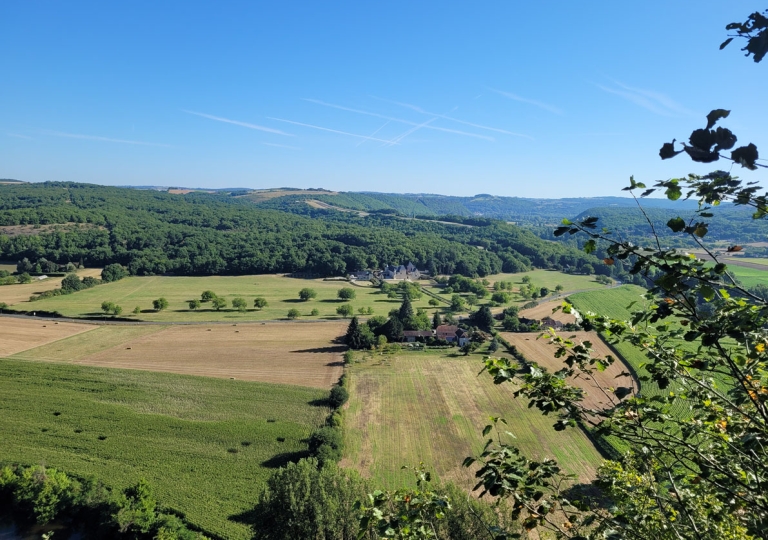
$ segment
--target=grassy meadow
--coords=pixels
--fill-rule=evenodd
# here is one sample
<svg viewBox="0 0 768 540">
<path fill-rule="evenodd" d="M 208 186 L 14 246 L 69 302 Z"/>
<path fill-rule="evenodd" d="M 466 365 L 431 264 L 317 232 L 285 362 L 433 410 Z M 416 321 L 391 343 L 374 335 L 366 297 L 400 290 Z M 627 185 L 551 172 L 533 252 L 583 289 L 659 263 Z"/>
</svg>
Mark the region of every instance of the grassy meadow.
<svg viewBox="0 0 768 540">
<path fill-rule="evenodd" d="M 289 310 L 296 309 L 301 313 L 300 319 L 339 319 L 335 309 L 346 302 L 338 300 L 336 292 L 343 287 L 353 288 L 357 298 L 348 302 L 357 310 L 362 307 L 371 307 L 376 315 L 384 315 L 400 305 L 400 300 L 390 299 L 373 287 L 352 285 L 343 281 L 329 281 L 292 278 L 278 275 L 251 275 L 245 276 L 173 277 L 166 276 L 131 277 L 67 295 L 16 305 L 18 309 L 56 311 L 68 317 L 97 317 L 102 315 L 100 308 L 103 301 L 114 302 L 123 308 L 123 317 L 129 316 L 136 306 L 143 311 L 135 318 L 148 321 L 178 321 L 182 322 L 268 320 L 285 319 Z M 193 311 L 187 306 L 190 300 L 199 299 L 204 290 L 210 290 L 227 300 L 227 307 L 216 312 L 209 303 L 203 303 L 200 309 Z M 231 303 L 235 297 L 243 297 L 248 303 L 248 311 L 240 312 L 232 308 Z M 316 290 L 317 298 L 307 301 L 300 301 L 298 294 L 303 287 Z M 167 309 L 156 313 L 151 302 L 161 297 L 166 298 L 170 304 Z M 253 307 L 254 297 L 264 297 L 269 305 L 260 311 Z M 428 298 L 425 294 L 422 299 L 413 304 L 417 307 L 429 307 Z M 317 316 L 309 315 L 314 308 L 320 312 Z"/>
<path fill-rule="evenodd" d="M 768 264 L 765 268 L 765 270 L 734 265 L 733 264 L 728 266 L 728 271 L 748 288 L 753 287 L 760 284 L 764 285 L 768 285 Z M 748 259 L 749 262 L 753 262 L 753 259 Z M 755 259 L 755 261 L 759 261 L 759 259 Z"/>
<path fill-rule="evenodd" d="M 345 303 L 352 304 L 356 315 L 360 308 L 371 308 L 374 315 L 387 315 L 390 310 L 400 305 L 400 299 L 391 299 L 377 289 L 367 284 L 356 285 L 343 281 L 326 281 L 319 279 L 300 279 L 277 275 L 250 275 L 242 276 L 175 277 L 171 276 L 132 277 L 74 293 L 31 302 L 21 302 L 14 305 L 16 309 L 28 311 L 55 311 L 67 317 L 103 317 L 100 307 L 103 301 L 113 302 L 123 308 L 122 317 L 132 316 L 135 306 L 142 311 L 134 317 L 139 320 L 161 322 L 256 321 L 286 319 L 289 310 L 296 309 L 300 312 L 299 320 L 339 319 L 335 308 Z M 519 287 L 524 276 L 529 276 L 535 285 L 553 290 L 559 283 L 568 291 L 605 288 L 594 280 L 594 276 L 570 275 L 552 271 L 537 270 L 518 274 L 500 274 L 486 277 L 489 282 L 508 281 Z M 227 307 L 217 311 L 206 302 L 197 310 L 191 310 L 188 304 L 190 300 L 199 299 L 204 290 L 210 290 L 227 300 Z M 337 299 L 338 290 L 344 287 L 353 288 L 357 297 L 347 303 Z M 246 312 L 240 312 L 230 306 L 235 297 L 242 297 L 249 303 Z M 297 295 L 302 288 L 310 288 L 316 291 L 317 297 L 308 301 L 301 301 Z M 154 311 L 152 301 L 161 297 L 169 301 L 169 307 L 161 312 Z M 259 310 L 253 307 L 253 299 L 259 296 L 265 297 L 269 306 Z M 421 299 L 413 302 L 414 308 L 429 308 L 429 295 L 423 295 Z M 439 287 L 431 287 L 427 281 L 420 284 L 438 294 L 443 290 Z M 318 310 L 318 315 L 311 315 L 312 310 Z M 442 294 L 448 300 L 451 296 Z"/>
<path fill-rule="evenodd" d="M 145 478 L 152 484 L 160 502 L 184 514 L 191 523 L 222 538 L 243 539 L 251 538 L 250 528 L 236 517 L 252 508 L 260 487 L 273 468 L 303 454 L 310 431 L 323 422 L 328 409 L 310 404 L 327 396 L 327 392 L 307 388 L 196 377 L 3 359 L 0 363 L 0 432 L 6 434 L 0 447 L 0 463 L 46 464 L 80 476 L 94 475 L 113 488 L 123 488 Z"/>
<path fill-rule="evenodd" d="M 356 468 L 378 485 L 394 488 L 412 480 L 412 474 L 401 469 L 402 465 L 416 466 L 422 461 L 443 480 L 451 480 L 468 488 L 473 486 L 473 472 L 460 466 L 465 457 L 478 454 L 485 442 L 481 432 L 491 415 L 507 418 L 507 429 L 517 437 L 513 442 L 528 456 L 539 458 L 554 457 L 570 473 L 577 474 L 582 482 L 591 479 L 602 457 L 579 428 L 557 433 L 552 427 L 553 419 L 527 407 L 527 401 L 513 398 L 514 387 L 510 384 L 496 386 L 487 374 L 477 376 L 482 366 L 482 354 L 455 355 L 456 348 L 444 351 L 402 352 L 391 356 L 374 353 L 357 353 L 357 360 L 349 370 L 351 398 L 345 416 L 345 458 L 342 463 Z"/>
</svg>

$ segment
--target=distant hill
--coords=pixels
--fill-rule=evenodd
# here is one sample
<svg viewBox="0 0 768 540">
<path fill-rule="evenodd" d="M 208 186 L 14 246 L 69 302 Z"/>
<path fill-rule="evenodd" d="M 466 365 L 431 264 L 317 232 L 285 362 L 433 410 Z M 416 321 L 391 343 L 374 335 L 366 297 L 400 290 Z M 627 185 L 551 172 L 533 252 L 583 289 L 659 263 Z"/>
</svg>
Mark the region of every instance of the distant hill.
<svg viewBox="0 0 768 540">
<path fill-rule="evenodd" d="M 11 179 L 0 179 L 0 184 L 17 184 L 26 183 L 24 182 L 19 180 Z"/>
<path fill-rule="evenodd" d="M 260 205 L 266 204 L 271 208 L 289 210 L 298 213 L 301 208 L 294 203 L 313 199 L 341 208 L 370 212 L 392 211 L 405 216 L 420 217 L 454 216 L 490 218 L 533 226 L 557 225 L 564 217 L 572 218 L 592 208 L 600 207 L 613 208 L 636 208 L 636 203 L 632 198 L 616 197 L 571 198 L 555 199 L 508 197 L 481 194 L 470 197 L 461 197 L 430 194 L 393 194 L 369 192 L 350 192 L 328 193 L 314 192 L 285 192 L 282 196 L 265 199 L 246 195 Z M 643 199 L 642 203 L 645 208 L 671 208 L 692 210 L 696 208 L 696 203 L 692 201 L 673 202 L 666 199 Z"/>
</svg>

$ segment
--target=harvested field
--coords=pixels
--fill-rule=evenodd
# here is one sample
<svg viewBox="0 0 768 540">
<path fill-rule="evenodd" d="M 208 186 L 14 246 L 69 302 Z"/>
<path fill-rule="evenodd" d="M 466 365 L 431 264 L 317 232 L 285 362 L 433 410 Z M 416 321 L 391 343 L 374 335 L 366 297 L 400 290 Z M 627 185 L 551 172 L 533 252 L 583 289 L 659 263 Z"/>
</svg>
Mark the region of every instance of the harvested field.
<svg viewBox="0 0 768 540">
<path fill-rule="evenodd" d="M 332 343 L 334 339 L 344 334 L 348 323 L 273 323 L 269 324 L 205 325 L 163 327 L 153 326 L 104 327 L 88 336 L 78 337 L 15 356 L 26 360 L 59 361 L 81 365 L 141 370 L 294 385 L 327 389 L 337 382 L 342 372 L 342 354 L 346 347 Z"/>
<path fill-rule="evenodd" d="M 560 336 L 579 342 L 590 341 L 595 352 L 598 357 L 612 356 L 617 360 L 602 372 L 597 371 L 591 376 L 572 378 L 569 382 L 575 386 L 583 389 L 586 395 L 584 405 L 590 408 L 601 409 L 610 408 L 612 405 L 608 399 L 596 386 L 615 388 L 622 387 L 631 388 L 636 391 L 637 385 L 628 373 L 628 369 L 604 341 L 594 332 L 577 331 L 579 332 L 562 332 Z M 540 333 L 502 333 L 503 337 L 518 349 L 527 359 L 552 372 L 562 369 L 564 365 L 562 360 L 554 358 L 555 346 L 546 338 L 537 339 Z"/>
<path fill-rule="evenodd" d="M 415 466 L 421 461 L 442 480 L 451 480 L 469 489 L 475 482 L 473 471 L 461 466 L 465 457 L 479 454 L 485 441 L 481 432 L 491 416 L 501 416 L 510 423 L 505 427 L 517 437 L 511 442 L 532 458 L 554 457 L 567 472 L 574 474 L 582 481 L 592 480 L 601 457 L 584 432 L 578 429 L 556 432 L 552 426 L 554 420 L 527 406 L 527 400 L 514 398 L 515 385 L 511 384 L 495 385 L 488 374 L 477 376 L 482 364 L 482 354 L 456 357 L 453 353 L 404 351 L 394 356 L 367 355 L 349 369 L 351 395 L 345 423 L 345 458 L 341 465 L 351 466 L 373 479 L 375 485 L 393 488 L 412 481 L 411 472 L 400 470 L 403 465 Z"/>
<path fill-rule="evenodd" d="M 12 305 L 28 301 L 31 296 L 49 290 L 60 288 L 63 277 L 56 277 L 47 279 L 40 281 L 34 281 L 28 284 L 17 284 L 0 286 L 0 302 Z M 81 278 L 88 276 L 100 278 L 102 270 L 101 268 L 90 268 L 78 271 L 77 275 Z M 35 304 L 30 304 L 24 308 L 30 311 L 34 311 Z"/>
<path fill-rule="evenodd" d="M 57 323 L 49 321 L 21 318 L 3 317 L 0 321 L 0 357 L 8 356 L 75 335 L 94 330 L 95 326 L 85 324 L 67 323 Z"/>
<path fill-rule="evenodd" d="M 549 317 L 556 321 L 560 321 L 564 324 L 575 322 L 575 317 L 571 314 L 564 313 L 560 310 L 553 313 L 553 309 L 562 305 L 563 299 L 548 302 L 544 302 L 533 308 L 519 311 L 519 315 L 526 318 L 540 320 L 546 317 Z"/>
</svg>

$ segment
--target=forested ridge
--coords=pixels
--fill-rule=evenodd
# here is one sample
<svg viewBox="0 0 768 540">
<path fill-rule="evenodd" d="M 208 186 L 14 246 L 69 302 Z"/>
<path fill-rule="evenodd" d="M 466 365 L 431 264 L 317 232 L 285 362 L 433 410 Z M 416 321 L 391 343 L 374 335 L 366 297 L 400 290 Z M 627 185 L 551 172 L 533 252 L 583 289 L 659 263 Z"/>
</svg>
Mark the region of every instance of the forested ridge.
<svg viewBox="0 0 768 540">
<path fill-rule="evenodd" d="M 0 188 L 0 226 L 87 223 L 91 227 L 74 227 L 28 235 L 0 234 L 0 258 L 12 260 L 45 258 L 61 264 L 83 261 L 88 266 L 122 263 L 135 275 L 171 273 L 193 275 L 305 272 L 321 275 L 337 275 L 356 269 L 410 261 L 432 272 L 482 276 L 503 271 L 523 271 L 533 267 L 578 270 L 596 262 L 595 258 L 571 248 L 542 240 L 529 232 L 498 221 L 483 227 L 464 227 L 405 219 L 384 215 L 363 217 L 332 211 L 317 210 L 306 216 L 256 207 L 248 200 L 223 194 L 171 194 L 163 192 L 73 183 L 48 182 L 36 184 L 6 185 Z"/>
</svg>

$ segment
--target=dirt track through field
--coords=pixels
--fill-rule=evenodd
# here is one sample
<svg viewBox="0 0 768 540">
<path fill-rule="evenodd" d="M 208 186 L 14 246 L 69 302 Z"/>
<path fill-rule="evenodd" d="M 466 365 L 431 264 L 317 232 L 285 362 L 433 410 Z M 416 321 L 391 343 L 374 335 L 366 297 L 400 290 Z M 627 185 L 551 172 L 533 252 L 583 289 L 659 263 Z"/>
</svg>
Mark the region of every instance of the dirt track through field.
<svg viewBox="0 0 768 540">
<path fill-rule="evenodd" d="M 30 320 L 5 317 L 0 322 L 0 357 L 8 356 L 69 337 L 74 335 L 96 329 L 96 326 L 76 323 L 60 323 L 44 320 Z"/>
<path fill-rule="evenodd" d="M 344 346 L 334 343 L 334 339 L 344 334 L 348 323 L 341 322 L 337 324 L 325 323 L 286 324 L 282 323 L 219 325 L 174 326 L 118 344 L 110 349 L 73 361 L 78 364 L 106 367 L 155 371 L 323 388 L 329 388 L 337 382 L 342 372 Z"/>
<path fill-rule="evenodd" d="M 561 337 L 579 342 L 590 341 L 597 357 L 601 358 L 610 355 L 617 359 L 602 372 L 596 371 L 591 375 L 585 375 L 568 380 L 571 384 L 583 389 L 586 395 L 584 405 L 589 408 L 604 409 L 611 408 L 611 403 L 606 395 L 596 387 L 595 383 L 604 388 L 616 388 L 623 387 L 637 389 L 637 385 L 630 376 L 627 368 L 621 360 L 617 358 L 606 343 L 594 332 L 568 332 L 562 331 Z M 562 369 L 565 365 L 562 360 L 554 358 L 556 347 L 546 338 L 537 339 L 540 333 L 507 333 L 501 334 L 523 354 L 525 358 L 552 372 Z"/>
</svg>

